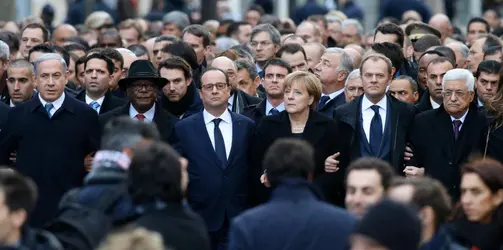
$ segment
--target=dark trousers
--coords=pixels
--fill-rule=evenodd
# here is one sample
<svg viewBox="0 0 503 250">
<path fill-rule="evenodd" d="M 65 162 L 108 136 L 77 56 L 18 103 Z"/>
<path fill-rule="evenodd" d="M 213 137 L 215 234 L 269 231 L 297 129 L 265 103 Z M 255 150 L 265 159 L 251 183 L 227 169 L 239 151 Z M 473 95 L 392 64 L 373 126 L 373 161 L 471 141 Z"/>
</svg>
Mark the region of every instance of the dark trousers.
<svg viewBox="0 0 503 250">
<path fill-rule="evenodd" d="M 228 246 L 228 238 L 229 224 L 229 220 L 227 216 L 226 216 L 224 221 L 222 227 L 216 231 L 210 232 L 209 233 L 210 238 L 211 242 L 212 250 L 227 250 Z"/>
</svg>

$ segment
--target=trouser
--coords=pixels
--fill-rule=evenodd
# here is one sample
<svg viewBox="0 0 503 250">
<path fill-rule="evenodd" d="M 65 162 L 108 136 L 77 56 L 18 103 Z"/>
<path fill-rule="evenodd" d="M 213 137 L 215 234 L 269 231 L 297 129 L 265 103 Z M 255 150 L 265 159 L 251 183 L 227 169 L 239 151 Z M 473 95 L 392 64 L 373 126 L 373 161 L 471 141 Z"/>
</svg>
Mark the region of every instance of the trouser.
<svg viewBox="0 0 503 250">
<path fill-rule="evenodd" d="M 227 250 L 228 246 L 228 241 L 229 221 L 228 216 L 225 216 L 224 222 L 223 223 L 220 229 L 217 230 L 209 233 L 210 238 L 211 242 L 212 250 Z"/>
</svg>

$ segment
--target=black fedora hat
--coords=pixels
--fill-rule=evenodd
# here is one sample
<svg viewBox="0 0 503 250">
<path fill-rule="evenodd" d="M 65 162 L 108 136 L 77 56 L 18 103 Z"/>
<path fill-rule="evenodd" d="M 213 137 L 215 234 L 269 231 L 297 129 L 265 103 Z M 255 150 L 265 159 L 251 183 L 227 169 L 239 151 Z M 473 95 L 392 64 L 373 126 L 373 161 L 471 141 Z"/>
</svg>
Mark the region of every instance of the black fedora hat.
<svg viewBox="0 0 503 250">
<path fill-rule="evenodd" d="M 119 80 L 118 84 L 121 89 L 127 89 L 130 84 L 135 81 L 140 80 L 148 80 L 155 84 L 159 88 L 163 88 L 167 83 L 167 79 L 160 77 L 157 72 L 152 63 L 148 60 L 137 60 L 132 63 L 129 69 L 127 77 L 123 79 Z"/>
</svg>

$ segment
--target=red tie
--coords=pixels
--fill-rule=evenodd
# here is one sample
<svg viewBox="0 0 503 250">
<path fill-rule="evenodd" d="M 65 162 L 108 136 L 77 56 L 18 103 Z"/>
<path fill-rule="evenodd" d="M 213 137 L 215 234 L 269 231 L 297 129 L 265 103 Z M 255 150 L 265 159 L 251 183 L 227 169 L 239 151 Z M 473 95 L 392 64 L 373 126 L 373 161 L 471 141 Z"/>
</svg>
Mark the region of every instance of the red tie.
<svg viewBox="0 0 503 250">
<path fill-rule="evenodd" d="M 142 114 L 138 114 L 135 116 L 138 120 L 143 121 L 144 121 L 146 117 L 144 117 L 146 116 Z"/>
</svg>

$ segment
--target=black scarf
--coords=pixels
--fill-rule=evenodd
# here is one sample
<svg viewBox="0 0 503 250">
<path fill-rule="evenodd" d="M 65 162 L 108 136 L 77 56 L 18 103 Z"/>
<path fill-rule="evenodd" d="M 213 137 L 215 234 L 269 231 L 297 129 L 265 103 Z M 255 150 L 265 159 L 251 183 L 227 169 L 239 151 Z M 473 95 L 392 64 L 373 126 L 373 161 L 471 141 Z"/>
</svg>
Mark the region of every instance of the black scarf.
<svg viewBox="0 0 503 250">
<path fill-rule="evenodd" d="M 491 223 L 486 224 L 482 224 L 468 221 L 466 218 L 461 218 L 452 224 L 455 228 L 456 241 L 468 247 L 476 247 L 481 250 L 496 250 L 500 249 L 503 245 L 503 229 L 501 225 L 499 225 L 498 221 L 495 217 Z"/>
<path fill-rule="evenodd" d="M 181 98 L 182 99 L 178 102 L 171 102 L 163 93 L 162 98 L 162 104 L 163 108 L 171 113 L 176 116 L 179 117 L 185 113 L 189 108 L 193 102 L 196 89 L 194 85 L 195 84 L 190 84 L 187 89 L 185 96 Z"/>
</svg>

